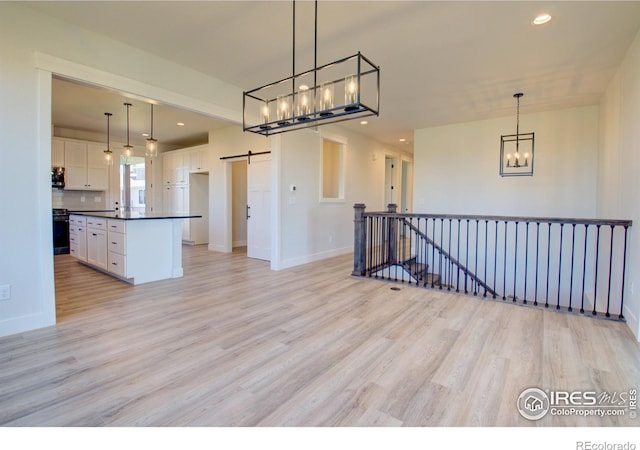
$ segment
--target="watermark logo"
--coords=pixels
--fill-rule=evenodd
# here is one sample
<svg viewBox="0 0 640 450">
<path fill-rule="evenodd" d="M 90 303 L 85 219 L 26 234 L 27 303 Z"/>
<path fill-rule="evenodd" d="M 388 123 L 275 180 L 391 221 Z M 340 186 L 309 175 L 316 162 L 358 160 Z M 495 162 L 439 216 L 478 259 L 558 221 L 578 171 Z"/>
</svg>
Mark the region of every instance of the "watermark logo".
<svg viewBox="0 0 640 450">
<path fill-rule="evenodd" d="M 550 401 L 548 396 L 545 392 L 538 388 L 528 388 L 523 391 L 518 398 L 517 407 L 520 414 L 526 419 L 534 421 L 542 418 L 549 412 L 550 406 Z"/>
<path fill-rule="evenodd" d="M 626 416 L 631 419 L 637 419 L 637 389 L 618 392 L 572 391 L 549 390 L 545 391 L 535 387 L 525 389 L 517 399 L 517 408 L 520 414 L 525 418 L 532 421 L 539 420 L 549 414 L 556 416 L 595 416 L 599 417 L 612 416 Z"/>
</svg>

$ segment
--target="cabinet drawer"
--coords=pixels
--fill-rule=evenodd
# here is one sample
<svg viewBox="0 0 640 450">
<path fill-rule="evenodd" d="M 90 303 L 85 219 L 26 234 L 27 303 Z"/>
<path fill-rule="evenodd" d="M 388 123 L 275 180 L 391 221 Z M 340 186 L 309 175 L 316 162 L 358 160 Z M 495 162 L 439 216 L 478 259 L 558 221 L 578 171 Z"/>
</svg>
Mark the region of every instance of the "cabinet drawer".
<svg viewBox="0 0 640 450">
<path fill-rule="evenodd" d="M 75 235 L 73 236 L 77 235 L 78 231 L 78 225 L 73 224 L 70 224 L 69 227 L 69 232 L 70 236 Z"/>
<path fill-rule="evenodd" d="M 101 230 L 106 230 L 107 228 L 107 220 L 105 219 L 90 218 L 92 217 L 86 219 L 86 227 Z"/>
<path fill-rule="evenodd" d="M 70 242 L 70 255 L 76 257 L 78 257 L 78 247 L 77 243 L 73 242 Z"/>
<path fill-rule="evenodd" d="M 72 225 L 79 225 L 86 226 L 86 217 L 82 216 L 80 216 L 70 215 L 69 220 L 69 224 Z"/>
<path fill-rule="evenodd" d="M 121 255 L 126 255 L 125 246 L 125 235 L 121 233 L 109 231 L 108 234 L 108 251 L 111 252 L 117 253 Z"/>
<path fill-rule="evenodd" d="M 121 233 L 125 233 L 125 222 L 121 220 L 109 220 L 107 223 L 108 231 Z"/>
<path fill-rule="evenodd" d="M 125 262 L 126 264 L 125 258 L 123 255 L 110 251 L 108 253 L 108 271 L 123 277 L 126 277 L 126 269 Z"/>
</svg>

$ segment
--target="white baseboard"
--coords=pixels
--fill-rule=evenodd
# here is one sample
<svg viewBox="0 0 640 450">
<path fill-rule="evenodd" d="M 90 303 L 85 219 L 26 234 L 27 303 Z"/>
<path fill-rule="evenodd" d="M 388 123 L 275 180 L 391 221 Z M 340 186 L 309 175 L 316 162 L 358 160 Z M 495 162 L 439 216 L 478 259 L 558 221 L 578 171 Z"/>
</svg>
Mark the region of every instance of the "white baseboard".
<svg viewBox="0 0 640 450">
<path fill-rule="evenodd" d="M 353 252 L 353 247 L 349 246 L 325 251 L 313 254 L 283 260 L 276 270 L 284 269 L 325 259 L 349 253 Z"/>
<path fill-rule="evenodd" d="M 637 341 L 640 342 L 640 325 L 637 317 L 626 304 L 623 310 L 623 314 L 625 318 L 627 327 L 628 326 L 636 338 Z"/>
<path fill-rule="evenodd" d="M 211 244 L 208 244 L 208 249 L 209 251 L 213 251 L 225 253 L 229 253 L 225 248 L 223 245 L 219 245 L 213 244 L 209 243 Z"/>
</svg>

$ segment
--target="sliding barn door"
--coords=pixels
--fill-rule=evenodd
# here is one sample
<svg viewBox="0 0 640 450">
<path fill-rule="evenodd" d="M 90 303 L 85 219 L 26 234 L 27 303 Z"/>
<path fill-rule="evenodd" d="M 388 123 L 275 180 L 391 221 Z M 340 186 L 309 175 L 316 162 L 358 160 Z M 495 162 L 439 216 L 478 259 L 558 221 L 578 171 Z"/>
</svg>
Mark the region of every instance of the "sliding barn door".
<svg viewBox="0 0 640 450">
<path fill-rule="evenodd" d="M 247 196 L 247 257 L 270 261 L 271 249 L 271 219 L 270 215 L 271 209 L 271 162 L 270 155 L 260 155 L 256 156 L 251 156 L 250 162 L 247 166 L 247 181 L 248 185 Z"/>
</svg>

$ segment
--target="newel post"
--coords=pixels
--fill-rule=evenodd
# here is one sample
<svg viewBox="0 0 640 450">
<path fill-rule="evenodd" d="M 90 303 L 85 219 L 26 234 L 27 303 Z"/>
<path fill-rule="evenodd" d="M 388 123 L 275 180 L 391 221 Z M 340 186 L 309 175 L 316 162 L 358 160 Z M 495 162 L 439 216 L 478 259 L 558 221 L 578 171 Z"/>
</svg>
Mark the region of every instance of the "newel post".
<svg viewBox="0 0 640 450">
<path fill-rule="evenodd" d="M 366 208 L 365 204 L 355 204 L 354 207 L 354 268 L 352 274 L 354 276 L 365 276 L 366 240 L 366 227 L 364 215 L 365 209 Z"/>
<path fill-rule="evenodd" d="M 393 217 L 389 217 L 388 228 L 388 257 L 387 261 L 389 264 L 393 264 L 397 262 L 397 235 L 398 223 L 397 218 Z M 397 204 L 391 203 L 387 205 L 388 210 L 387 211 L 388 213 L 397 214 Z"/>
</svg>

